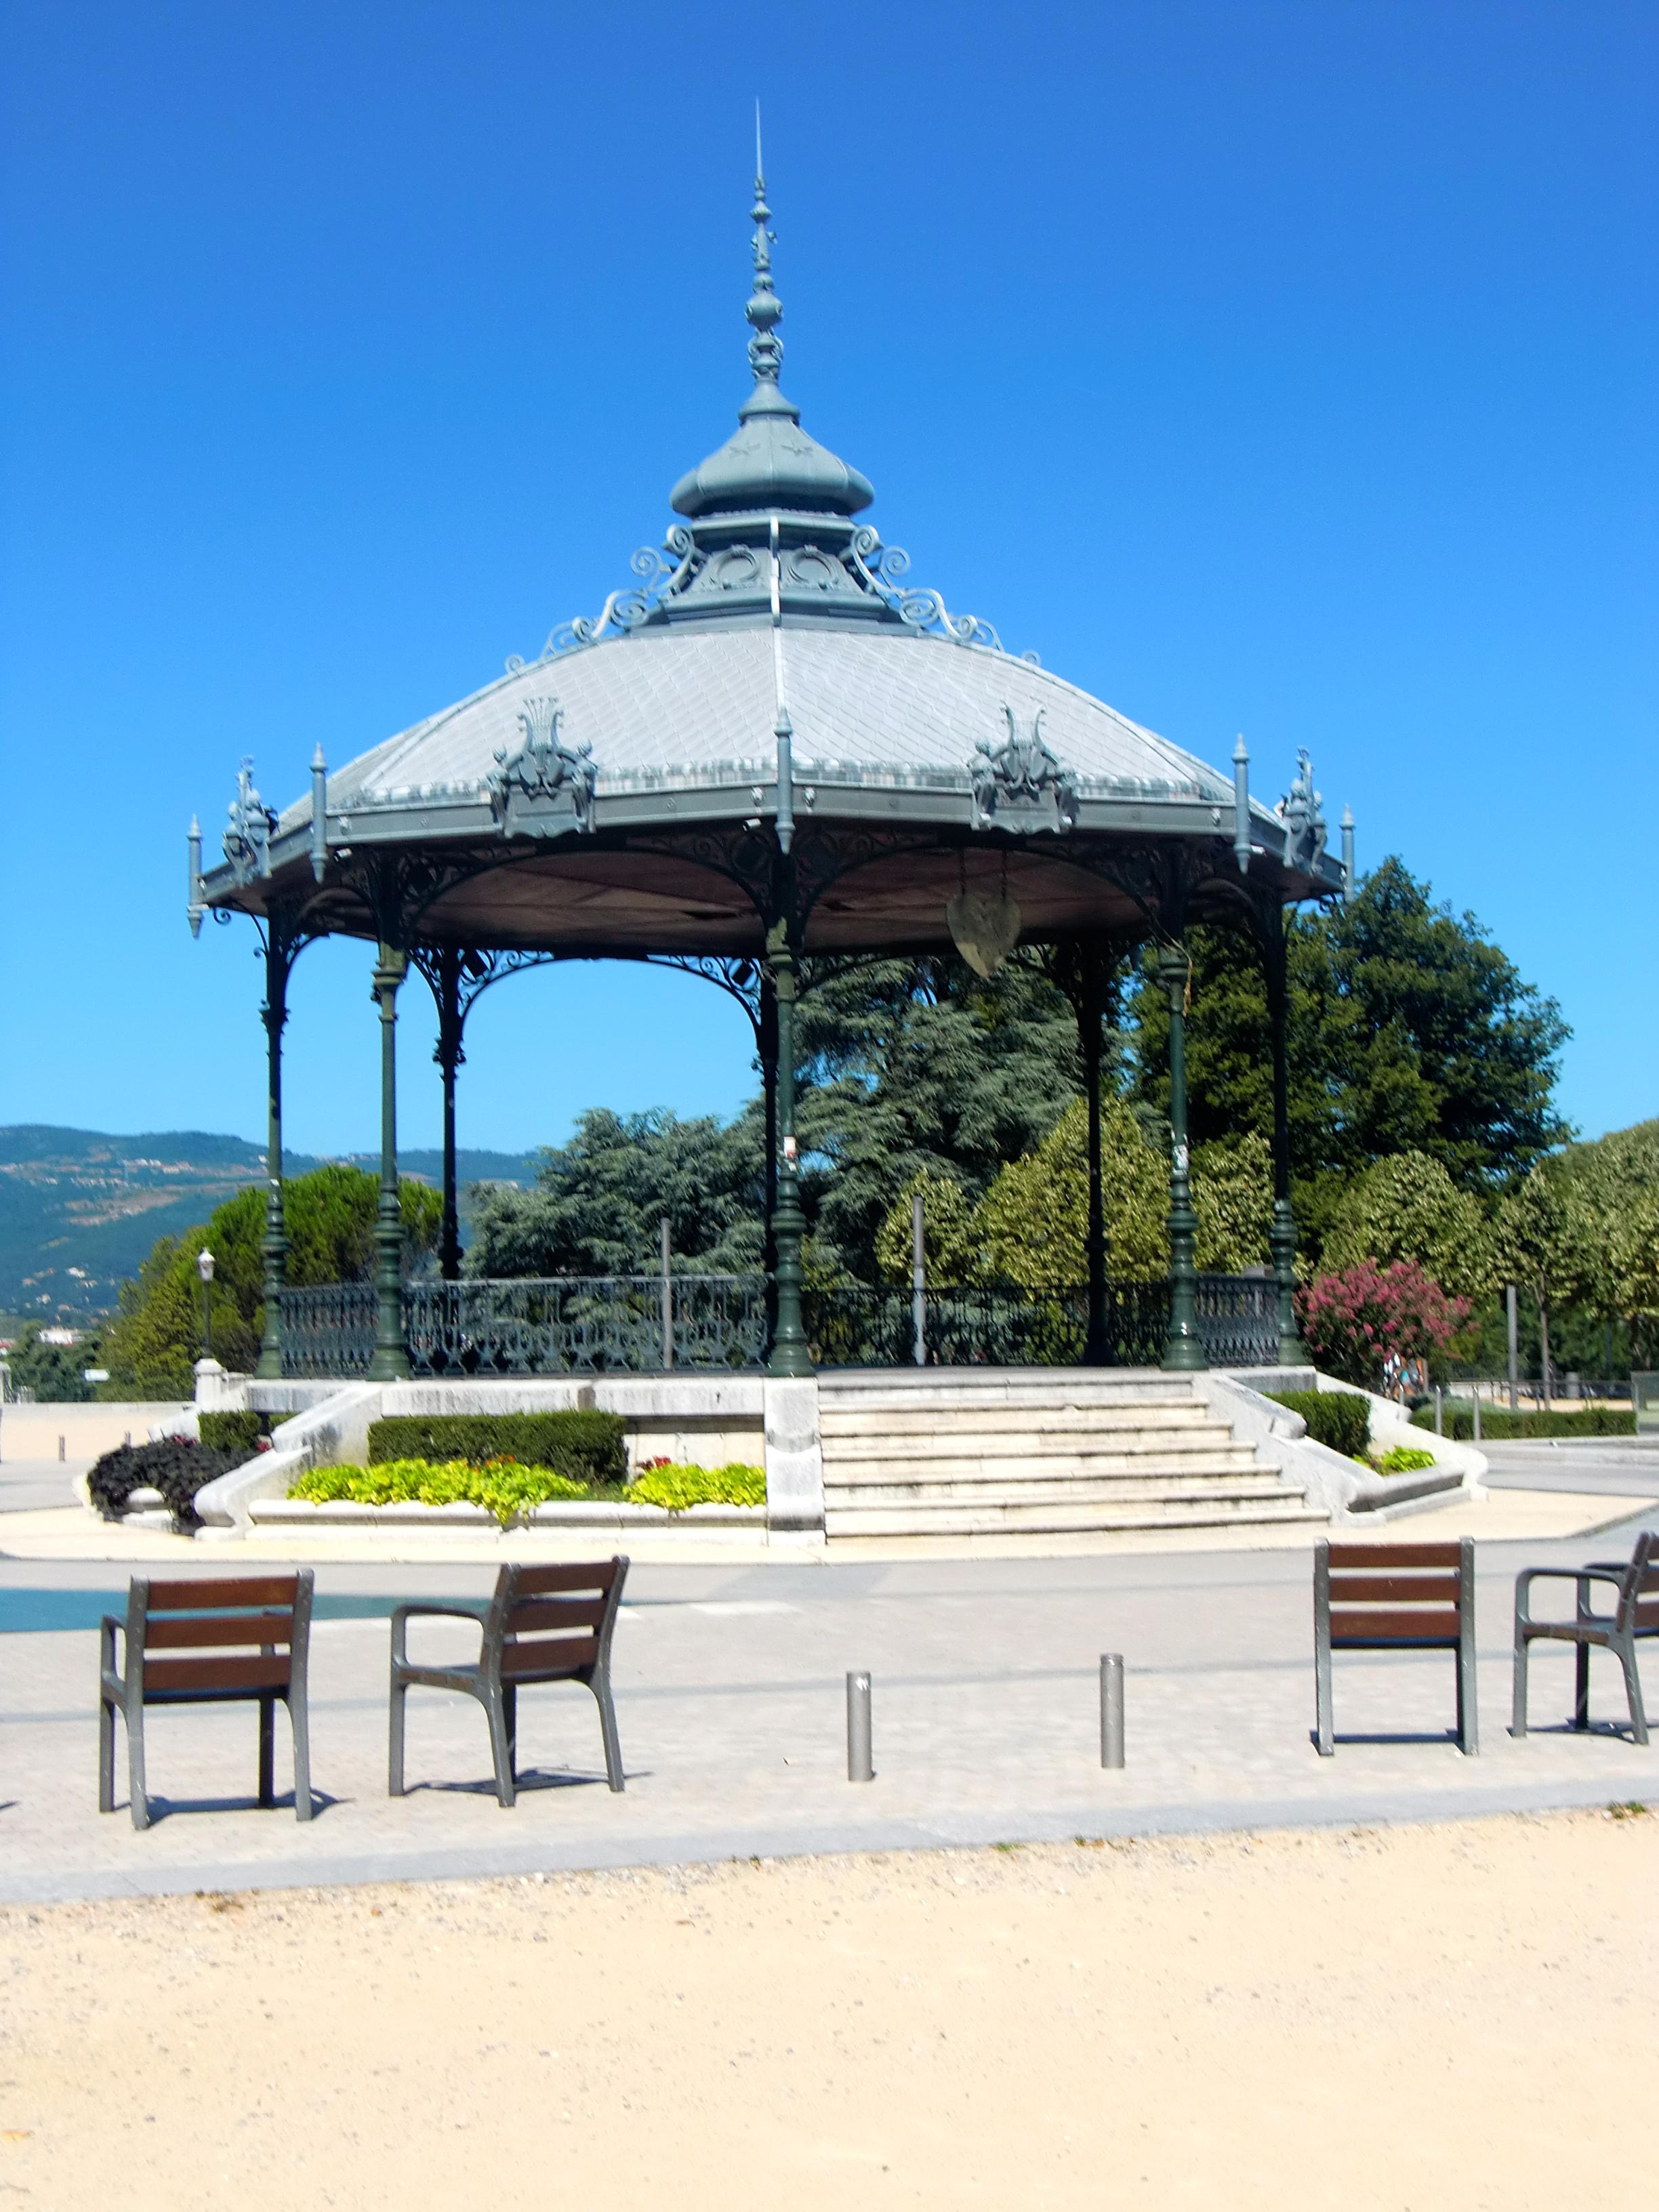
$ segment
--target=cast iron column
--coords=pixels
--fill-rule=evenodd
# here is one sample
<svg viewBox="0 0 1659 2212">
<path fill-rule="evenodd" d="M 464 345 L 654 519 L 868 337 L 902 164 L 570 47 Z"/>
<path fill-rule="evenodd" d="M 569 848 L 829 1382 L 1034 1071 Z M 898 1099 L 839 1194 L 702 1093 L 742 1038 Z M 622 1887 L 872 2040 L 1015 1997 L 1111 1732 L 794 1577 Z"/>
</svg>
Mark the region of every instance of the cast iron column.
<svg viewBox="0 0 1659 2212">
<path fill-rule="evenodd" d="M 451 1282 L 459 1279 L 461 1256 L 459 1232 L 455 1118 L 457 1071 L 465 1060 L 463 1043 L 464 1016 L 460 1003 L 460 952 L 454 947 L 443 948 L 438 961 L 439 1036 L 434 1055 L 442 1079 L 442 1207 L 439 1257 L 442 1278 Z"/>
<path fill-rule="evenodd" d="M 1162 1365 L 1165 1370 L 1197 1371 L 1208 1367 L 1196 1316 L 1195 1218 L 1190 1196 L 1184 1030 L 1185 997 L 1190 971 L 1187 954 L 1177 945 L 1167 945 L 1160 951 L 1157 971 L 1167 994 L 1169 1011 L 1170 1118 L 1171 1145 L 1168 1231 L 1170 1266 L 1170 1316 Z"/>
<path fill-rule="evenodd" d="M 292 955 L 276 915 L 270 917 L 265 950 L 266 994 L 261 1014 L 267 1036 L 268 1069 L 267 1202 L 262 1249 L 264 1266 L 264 1328 L 255 1371 L 262 1378 L 282 1376 L 281 1296 L 285 1286 L 289 1241 L 286 1237 L 283 1178 L 282 1078 L 282 1040 L 287 1016 L 286 994 Z"/>
<path fill-rule="evenodd" d="M 1102 1169 L 1101 1063 L 1101 1025 L 1104 1010 L 1103 966 L 1099 945 L 1086 940 L 1079 946 L 1079 1015 L 1087 1121 L 1088 1211 L 1085 1244 L 1087 1316 L 1084 1364 L 1103 1366 L 1113 1363 L 1114 1353 L 1108 1319 L 1106 1271 L 1107 1255 Z"/>
<path fill-rule="evenodd" d="M 805 1225 L 799 1194 L 799 1173 L 794 1129 L 794 1019 L 796 989 L 795 956 L 789 941 L 787 921 L 780 920 L 769 935 L 768 960 L 775 993 L 777 1027 L 777 1194 L 773 1210 L 774 1273 L 775 1316 L 769 1370 L 778 1376 L 809 1376 L 813 1370 L 803 1322 L 801 1302 L 801 1244 Z"/>
<path fill-rule="evenodd" d="M 401 1285 L 403 1238 L 397 1146 L 396 1084 L 396 999 L 407 969 L 407 955 L 383 940 L 374 975 L 374 990 L 380 1009 L 381 1045 L 381 1164 L 376 1231 L 378 1307 L 374 1353 L 368 1374 L 374 1380 L 404 1379 L 410 1371 L 404 1324 Z"/>
<path fill-rule="evenodd" d="M 775 1271 L 777 1256 L 775 1230 L 775 1218 L 778 1193 L 777 1109 L 778 1105 L 779 1030 L 777 997 L 770 967 L 763 970 L 760 984 L 757 1040 L 763 1083 L 764 1137 L 763 1194 L 763 1270 L 766 1275 L 769 1334 L 775 1331 Z"/>
<path fill-rule="evenodd" d="M 1300 1336 L 1295 1309 L 1296 1274 L 1296 1231 L 1291 1196 L 1291 1149 L 1288 1097 L 1288 971 L 1283 910 L 1274 899 L 1265 915 L 1264 946 L 1266 981 L 1271 1024 L 1273 1119 L 1273 1149 L 1275 1202 L 1269 1239 L 1277 1297 L 1279 1360 L 1285 1365 L 1307 1365 L 1310 1356 Z"/>
</svg>

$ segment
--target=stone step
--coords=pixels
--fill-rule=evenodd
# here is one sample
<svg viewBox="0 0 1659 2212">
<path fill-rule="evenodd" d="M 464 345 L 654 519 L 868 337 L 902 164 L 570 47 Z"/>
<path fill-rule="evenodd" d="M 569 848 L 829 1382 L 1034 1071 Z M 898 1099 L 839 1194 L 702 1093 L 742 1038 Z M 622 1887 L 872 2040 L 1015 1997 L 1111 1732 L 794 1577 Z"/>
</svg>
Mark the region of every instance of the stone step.
<svg viewBox="0 0 1659 2212">
<path fill-rule="evenodd" d="M 1220 1474 L 1255 1472 L 1260 1465 L 1253 1447 L 1224 1440 L 1188 1451 L 1097 1452 L 1028 1455 L 1008 1453 L 977 1454 L 954 1450 L 954 1439 L 941 1439 L 942 1449 L 926 1457 L 903 1453 L 861 1452 L 858 1456 L 826 1455 L 823 1465 L 826 1490 L 873 1480 L 887 1483 L 991 1480 L 1015 1483 L 1024 1480 L 1139 1479 L 1154 1475 Z"/>
<path fill-rule="evenodd" d="M 1036 1459 L 1142 1458 L 1167 1455 L 1182 1459 L 1193 1452 L 1230 1449 L 1234 1444 L 1231 1430 L 1224 1423 L 1210 1422 L 1171 1427 L 1161 1422 L 1136 1429 L 1100 1431 L 1076 1427 L 1048 1431 L 987 1431 L 976 1426 L 940 1426 L 925 1434 L 897 1434 L 877 1429 L 854 1436 L 825 1437 L 823 1441 L 825 1460 L 840 1463 L 856 1459 L 915 1460 L 919 1466 L 938 1457 Z"/>
<path fill-rule="evenodd" d="M 826 1536 L 832 1544 L 837 1538 L 971 1536 L 983 1534 L 1076 1534 L 1236 1526 L 1276 1525 L 1325 1522 L 1329 1516 L 1322 1510 L 1309 1506 L 1300 1493 L 1286 1492 L 1276 1498 L 1193 1502 L 1164 1501 L 1123 1506 L 1009 1505 L 921 1511 L 910 1507 L 826 1510 Z"/>
<path fill-rule="evenodd" d="M 915 1382 L 901 1382 L 889 1373 L 871 1382 L 855 1383 L 825 1374 L 819 1380 L 820 1404 L 823 1410 L 945 1408 L 957 1405 L 1040 1406 L 1097 1407 L 1203 1404 L 1191 1382 L 1182 1376 L 1121 1382 L 1012 1380 L 994 1375 L 981 1377 L 970 1370 L 916 1370 Z"/>
<path fill-rule="evenodd" d="M 1018 1407 L 974 1403 L 957 1407 L 929 1407 L 823 1405 L 820 1415 L 821 1434 L 827 1439 L 878 1434 L 925 1438 L 935 1436 L 946 1425 L 966 1425 L 976 1434 L 1040 1436 L 1053 1432 L 1113 1434 L 1155 1428 L 1166 1431 L 1218 1425 L 1203 1403 L 1083 1407 L 1069 1405 Z"/>
<path fill-rule="evenodd" d="M 1127 1476 L 1097 1480 L 1003 1482 L 999 1480 L 927 1482 L 870 1480 L 826 1488 L 826 1510 L 836 1513 L 867 1508 L 933 1510 L 954 1506 L 978 1510 L 981 1505 L 1136 1504 L 1164 1499 L 1185 1499 L 1192 1502 L 1265 1499 L 1281 1501 L 1290 1493 L 1272 1469 L 1256 1474 L 1232 1473 Z"/>
</svg>

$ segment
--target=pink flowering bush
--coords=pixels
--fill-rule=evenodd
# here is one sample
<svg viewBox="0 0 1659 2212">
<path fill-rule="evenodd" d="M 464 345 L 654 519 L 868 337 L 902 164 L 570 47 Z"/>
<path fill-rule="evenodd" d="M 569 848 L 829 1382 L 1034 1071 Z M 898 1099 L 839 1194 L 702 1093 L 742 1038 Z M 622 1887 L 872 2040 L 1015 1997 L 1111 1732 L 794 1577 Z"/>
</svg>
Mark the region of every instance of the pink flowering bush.
<svg viewBox="0 0 1659 2212">
<path fill-rule="evenodd" d="M 1429 1356 L 1444 1349 L 1469 1316 L 1468 1302 L 1450 1297 L 1413 1261 L 1401 1260 L 1384 1267 L 1369 1260 L 1316 1278 L 1297 1297 L 1303 1336 L 1321 1367 L 1343 1378 L 1373 1389 L 1395 1389 L 1413 1369 L 1425 1379 Z"/>
</svg>

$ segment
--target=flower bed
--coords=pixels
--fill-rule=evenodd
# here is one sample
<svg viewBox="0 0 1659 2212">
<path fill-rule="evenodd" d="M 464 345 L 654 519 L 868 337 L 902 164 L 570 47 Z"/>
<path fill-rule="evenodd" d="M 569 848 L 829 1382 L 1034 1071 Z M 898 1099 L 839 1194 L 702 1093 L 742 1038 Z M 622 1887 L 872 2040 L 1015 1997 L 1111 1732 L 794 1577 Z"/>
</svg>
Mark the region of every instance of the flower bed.
<svg viewBox="0 0 1659 2212">
<path fill-rule="evenodd" d="M 551 1468 L 501 1459 L 480 1466 L 461 1460 L 402 1459 L 365 1467 L 343 1464 L 310 1469 L 299 1477 L 288 1493 L 292 1500 L 316 1504 L 345 1503 L 369 1506 L 477 1507 L 491 1514 L 502 1528 L 527 1522 L 539 1506 L 563 1502 L 603 1503 L 679 1512 L 702 1505 L 765 1506 L 764 1470 L 736 1463 L 717 1469 L 657 1463 L 630 1484 L 577 1481 Z"/>
</svg>

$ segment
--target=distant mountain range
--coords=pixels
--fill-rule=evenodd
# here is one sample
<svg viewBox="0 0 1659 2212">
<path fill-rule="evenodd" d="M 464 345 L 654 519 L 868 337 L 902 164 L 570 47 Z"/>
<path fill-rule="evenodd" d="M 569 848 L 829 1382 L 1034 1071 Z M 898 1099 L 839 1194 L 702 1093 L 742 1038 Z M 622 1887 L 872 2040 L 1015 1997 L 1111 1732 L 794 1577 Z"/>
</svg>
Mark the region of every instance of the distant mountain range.
<svg viewBox="0 0 1659 2212">
<path fill-rule="evenodd" d="M 40 1125 L 0 1127 L 0 1310 L 48 1318 L 93 1316 L 114 1308 L 122 1281 L 136 1273 L 156 1239 L 203 1223 L 216 1206 L 265 1175 L 264 1149 L 234 1136 L 191 1131 L 119 1135 Z M 459 1181 L 528 1183 L 535 1179 L 537 1156 L 462 1148 L 457 1156 Z M 441 1153 L 416 1149 L 400 1156 L 402 1171 L 436 1185 L 441 1178 Z M 289 1153 L 285 1172 L 295 1176 L 323 1164 L 318 1158 Z M 351 1164 L 378 1170 L 378 1154 L 340 1155 Z"/>
</svg>

